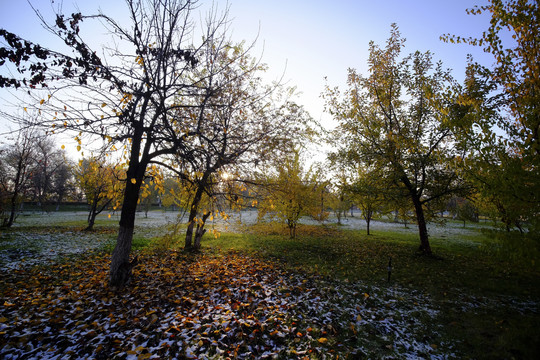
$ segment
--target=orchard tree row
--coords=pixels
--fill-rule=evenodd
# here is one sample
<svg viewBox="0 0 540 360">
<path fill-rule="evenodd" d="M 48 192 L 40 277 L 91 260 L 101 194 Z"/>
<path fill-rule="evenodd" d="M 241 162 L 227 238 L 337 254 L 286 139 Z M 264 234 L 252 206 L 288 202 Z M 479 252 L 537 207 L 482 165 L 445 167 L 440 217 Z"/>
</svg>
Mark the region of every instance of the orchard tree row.
<svg viewBox="0 0 540 360">
<path fill-rule="evenodd" d="M 349 201 L 360 207 L 368 224 L 374 213 L 390 207 L 415 220 L 418 226 L 421 252 L 431 254 L 426 223 L 450 201 L 464 205 L 465 200 L 493 206 L 509 231 L 513 226 L 528 234 L 538 232 L 540 208 L 539 117 L 538 4 L 522 0 L 492 0 L 485 6 L 468 10 L 474 14 L 486 12 L 492 16 L 491 26 L 480 39 L 464 39 L 448 35 L 443 40 L 481 46 L 495 57 L 495 65 L 491 70 L 470 59 L 465 82 L 459 85 L 441 63 L 434 63 L 431 52 L 402 55 L 405 41 L 395 24 L 385 47 L 369 44 L 368 75 L 350 69 L 345 90 L 327 86 L 323 93 L 326 109 L 339 125 L 328 138 L 334 149 L 327 164 L 306 170 L 300 160 L 302 149 L 318 135 L 317 126 L 303 108 L 292 101 L 293 92 L 279 83 L 266 84 L 262 79 L 266 66 L 250 55 L 253 46 L 229 39 L 227 13 L 213 8 L 201 24 L 197 21 L 195 0 L 146 1 L 126 0 L 129 22 L 124 25 L 108 14 L 59 14 L 49 22 L 38 14 L 44 28 L 61 39 L 62 47 L 52 48 L 36 44 L 0 28 L 3 41 L 0 56 L 0 86 L 9 89 L 21 100 L 20 112 L 2 115 L 18 123 L 22 130 L 37 127 L 48 134 L 71 133 L 79 148 L 93 144 L 95 153 L 116 154 L 119 165 L 96 165 L 114 173 L 121 168 L 122 185 L 113 189 L 123 194 L 106 205 L 120 210 L 119 232 L 111 263 L 110 285 L 123 287 L 130 278 L 130 256 L 136 209 L 154 186 L 163 194 L 165 174 L 179 182 L 178 201 L 188 214 L 185 249 L 198 249 L 206 221 L 215 215 L 218 199 L 228 199 L 231 204 L 250 199 L 261 215 L 278 216 L 287 224 L 294 238 L 299 217 L 307 214 L 322 220 L 326 215 L 325 195 L 333 194 L 332 207 L 340 217 Z M 92 48 L 95 33 L 85 31 L 85 24 L 97 21 L 109 35 L 100 48 Z M 503 47 L 500 32 L 509 31 L 516 43 L 512 48 Z"/>
</svg>

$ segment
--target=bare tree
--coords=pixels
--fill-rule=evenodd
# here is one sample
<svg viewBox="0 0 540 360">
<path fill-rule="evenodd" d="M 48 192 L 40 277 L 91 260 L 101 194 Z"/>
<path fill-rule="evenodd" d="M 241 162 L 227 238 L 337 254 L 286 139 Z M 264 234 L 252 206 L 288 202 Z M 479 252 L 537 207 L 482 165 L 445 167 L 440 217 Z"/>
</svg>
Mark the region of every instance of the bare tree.
<svg viewBox="0 0 540 360">
<path fill-rule="evenodd" d="M 72 171 L 73 166 L 72 161 L 65 156 L 65 154 L 62 154 L 63 162 L 58 165 L 54 174 L 52 184 L 52 192 L 55 199 L 56 205 L 55 211 L 59 211 L 61 203 L 67 198 L 71 198 L 75 191 L 75 183 Z"/>
<path fill-rule="evenodd" d="M 2 219 L 1 227 L 11 227 L 15 220 L 19 203 L 30 185 L 31 176 L 35 155 L 35 132 L 33 128 L 29 128 L 19 132 L 13 144 L 4 146 L 0 151 L 0 191 L 2 195 Z"/>
<path fill-rule="evenodd" d="M 61 149 L 57 148 L 56 144 L 52 138 L 46 136 L 40 132 L 34 139 L 32 145 L 34 149 L 34 161 L 31 168 L 31 184 L 28 195 L 32 196 L 32 200 L 37 202 L 43 211 L 49 211 L 48 206 L 57 196 L 57 190 L 62 188 L 66 184 L 59 184 L 59 181 L 69 179 L 61 179 L 60 176 L 67 176 L 66 163 L 65 155 Z"/>
</svg>

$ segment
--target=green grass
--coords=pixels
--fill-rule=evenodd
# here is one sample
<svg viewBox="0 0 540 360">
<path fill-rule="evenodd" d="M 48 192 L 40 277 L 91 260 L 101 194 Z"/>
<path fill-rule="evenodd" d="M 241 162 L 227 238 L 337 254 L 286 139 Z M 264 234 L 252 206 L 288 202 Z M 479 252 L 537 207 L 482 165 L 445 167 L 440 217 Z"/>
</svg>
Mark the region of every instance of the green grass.
<svg viewBox="0 0 540 360">
<path fill-rule="evenodd" d="M 472 294 L 484 294 L 530 295 L 540 297 L 540 278 L 538 268 L 515 260 L 486 251 L 486 244 L 490 240 L 480 231 L 476 237 L 461 236 L 459 241 L 451 239 L 432 239 L 431 244 L 435 256 L 423 256 L 417 252 L 418 244 L 417 235 L 392 232 L 376 232 L 369 236 L 359 231 L 340 230 L 336 227 L 302 227 L 299 231 L 300 235 L 295 240 L 291 240 L 280 231 L 278 226 L 273 231 L 268 224 L 261 228 L 253 228 L 241 234 L 224 234 L 218 239 L 209 239 L 204 242 L 204 246 L 224 250 L 240 250 L 280 260 L 291 268 L 309 273 L 314 272 L 327 276 L 332 276 L 342 280 L 353 281 L 359 280 L 386 284 L 388 275 L 387 267 L 390 257 L 392 261 L 391 283 L 421 289 L 435 296 L 446 296 L 450 293 L 466 290 Z"/>
</svg>

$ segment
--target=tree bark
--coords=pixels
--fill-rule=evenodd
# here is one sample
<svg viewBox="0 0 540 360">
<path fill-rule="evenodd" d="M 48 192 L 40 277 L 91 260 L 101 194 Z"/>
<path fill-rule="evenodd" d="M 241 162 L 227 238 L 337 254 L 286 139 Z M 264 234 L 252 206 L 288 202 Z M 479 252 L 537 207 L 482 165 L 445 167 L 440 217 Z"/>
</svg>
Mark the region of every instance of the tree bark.
<svg viewBox="0 0 540 360">
<path fill-rule="evenodd" d="M 21 155 L 21 157 L 18 161 L 17 166 L 17 171 L 16 178 L 14 184 L 14 192 L 11 197 L 10 204 L 10 217 L 4 227 L 10 228 L 13 224 L 15 219 L 17 203 L 17 199 L 19 195 L 19 188 L 22 181 L 21 179 L 24 165 L 24 160 Z"/>
<path fill-rule="evenodd" d="M 419 197 L 415 195 L 412 195 L 413 202 L 415 209 L 416 216 L 420 239 L 420 245 L 419 249 L 423 254 L 431 255 L 432 251 L 429 242 L 428 232 L 423 209 L 422 204 Z"/>
<path fill-rule="evenodd" d="M 89 231 L 93 230 L 93 225 L 94 227 L 95 220 L 97 213 L 97 203 L 95 199 L 94 200 L 91 206 L 91 209 L 88 216 L 87 221 L 87 227 L 83 230 L 85 231 Z"/>
<path fill-rule="evenodd" d="M 83 230 L 86 231 L 92 231 L 94 226 L 95 222 L 96 215 L 93 213 L 90 218 L 89 218 L 87 227 Z"/>
<path fill-rule="evenodd" d="M 15 192 L 11 198 L 10 211 L 10 216 L 5 226 L 6 227 L 8 228 L 12 226 L 14 222 L 16 213 L 16 205 L 18 195 L 18 191 L 16 189 Z"/>
<path fill-rule="evenodd" d="M 201 224 L 197 224 L 196 232 L 195 233 L 195 237 L 193 245 L 193 250 L 198 251 L 200 250 L 201 246 L 201 241 L 203 236 L 206 232 L 206 229 L 204 229 L 205 224 L 207 220 L 211 213 L 212 212 L 208 212 L 204 214 L 203 215 Z"/>
<path fill-rule="evenodd" d="M 203 214 L 203 218 L 202 227 L 197 226 L 195 237 L 195 244 L 193 241 L 193 231 L 195 224 L 195 220 L 203 194 L 208 184 L 208 180 L 210 176 L 211 172 L 206 171 L 200 181 L 197 185 L 197 189 L 192 202 L 189 216 L 188 221 L 188 225 L 186 233 L 184 251 L 198 251 L 200 248 L 200 239 L 204 233 L 203 229 L 204 223 L 210 214 Z M 199 234 L 199 231 L 203 233 Z M 200 235 L 200 237 L 197 241 L 197 239 Z"/>
<path fill-rule="evenodd" d="M 131 183 L 131 179 L 136 177 L 130 177 L 130 172 L 128 172 L 126 187 L 124 194 L 124 199 L 121 212 L 119 231 L 115 248 L 114 248 L 111 260 L 111 264 L 109 284 L 114 287 L 122 287 L 126 285 L 129 280 L 131 269 L 129 259 L 132 243 L 135 219 L 138 198 L 142 175 L 137 179 L 135 184 Z"/>
<path fill-rule="evenodd" d="M 188 225 L 186 233 L 184 251 L 193 251 L 199 249 L 195 249 L 193 241 L 193 231 L 195 224 L 195 220 L 198 210 L 200 202 L 203 192 L 203 187 L 199 186 L 196 192 L 192 202 L 189 216 L 188 221 Z"/>
</svg>

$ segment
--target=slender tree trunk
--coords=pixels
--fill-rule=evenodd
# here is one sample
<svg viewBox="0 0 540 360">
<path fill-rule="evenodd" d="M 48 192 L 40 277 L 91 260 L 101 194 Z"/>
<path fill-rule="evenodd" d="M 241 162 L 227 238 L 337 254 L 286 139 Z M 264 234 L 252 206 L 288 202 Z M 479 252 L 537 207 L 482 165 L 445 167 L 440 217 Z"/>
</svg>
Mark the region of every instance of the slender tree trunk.
<svg viewBox="0 0 540 360">
<path fill-rule="evenodd" d="M 86 231 L 92 231 L 95 223 L 96 214 L 94 213 L 92 213 L 90 218 L 89 218 L 87 227 L 83 230 Z"/>
<path fill-rule="evenodd" d="M 292 224 L 289 224 L 289 234 L 291 239 L 294 239 L 293 231 L 293 227 Z"/>
<path fill-rule="evenodd" d="M 21 180 L 23 169 L 23 161 L 22 157 L 18 161 L 16 178 L 14 184 L 14 192 L 11 198 L 10 203 L 10 215 L 5 227 L 11 227 L 13 224 L 15 219 L 17 204 L 17 199 L 19 195 L 19 190 L 22 182 Z"/>
<path fill-rule="evenodd" d="M 431 255 L 432 251 L 429 242 L 427 227 L 426 223 L 423 209 L 422 204 L 419 197 L 413 194 L 412 197 L 415 209 L 416 216 L 420 239 L 420 251 L 425 254 Z"/>
<path fill-rule="evenodd" d="M 89 231 L 93 230 L 93 225 L 94 227 L 95 220 L 97 213 L 97 201 L 94 197 L 93 203 L 92 201 L 91 209 L 88 215 L 87 222 L 88 225 L 87 226 L 84 230 L 85 231 Z"/>
<path fill-rule="evenodd" d="M 16 211 L 17 203 L 16 205 L 18 195 L 18 191 L 16 189 L 15 192 L 11 198 L 10 211 L 10 215 L 8 220 L 6 224 L 5 223 L 5 227 L 11 227 L 13 224 L 15 219 Z"/>
</svg>

